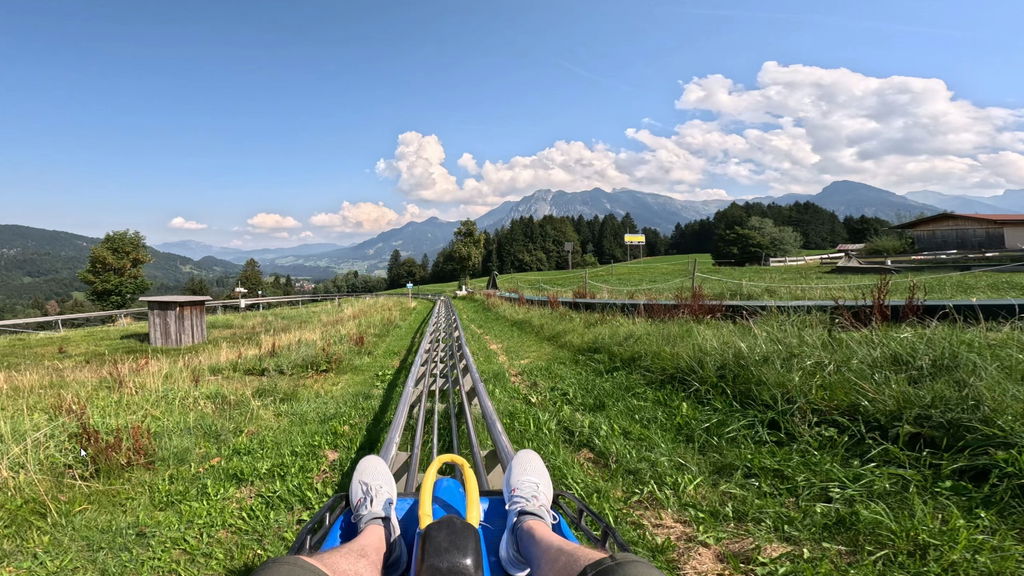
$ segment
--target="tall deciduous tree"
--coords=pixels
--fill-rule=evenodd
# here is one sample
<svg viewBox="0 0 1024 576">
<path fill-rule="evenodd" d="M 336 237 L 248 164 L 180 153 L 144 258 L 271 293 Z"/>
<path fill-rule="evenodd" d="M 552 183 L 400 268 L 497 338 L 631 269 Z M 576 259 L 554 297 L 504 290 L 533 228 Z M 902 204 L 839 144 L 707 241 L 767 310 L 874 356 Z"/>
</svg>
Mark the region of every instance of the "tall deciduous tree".
<svg viewBox="0 0 1024 576">
<path fill-rule="evenodd" d="M 791 228 L 774 224 L 770 219 L 758 216 L 752 216 L 742 225 L 733 227 L 717 235 L 712 255 L 717 260 L 739 265 L 762 263 L 768 258 L 786 256 L 796 253 L 802 242 L 800 234 Z"/>
<path fill-rule="evenodd" d="M 467 219 L 462 221 L 453 234 L 452 255 L 457 266 L 460 278 L 464 279 L 467 285 L 471 274 L 479 273 L 483 255 L 483 247 L 484 239 L 473 220 Z"/>
<path fill-rule="evenodd" d="M 89 287 L 86 295 L 89 300 L 106 309 L 124 309 L 150 288 L 152 284 L 145 278 L 143 267 L 153 260 L 145 244 L 145 238 L 140 232 L 131 230 L 121 230 L 107 233 L 101 241 L 92 248 L 86 268 L 78 273 L 79 279 Z"/>
</svg>

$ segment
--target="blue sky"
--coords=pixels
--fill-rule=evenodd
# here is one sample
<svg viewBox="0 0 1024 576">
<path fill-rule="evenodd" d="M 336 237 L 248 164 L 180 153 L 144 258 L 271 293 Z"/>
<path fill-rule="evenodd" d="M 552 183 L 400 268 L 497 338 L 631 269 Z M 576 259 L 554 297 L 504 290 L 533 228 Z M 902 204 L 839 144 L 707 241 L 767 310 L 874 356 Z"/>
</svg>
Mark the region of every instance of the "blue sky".
<svg viewBox="0 0 1024 576">
<path fill-rule="evenodd" d="M 432 214 L 449 219 L 471 216 L 540 188 L 628 187 L 690 199 L 816 191 L 831 180 L 850 177 L 901 192 L 917 189 L 983 195 L 1024 187 L 1023 42 L 1019 29 L 1024 10 L 1017 2 L 561 2 L 99 2 L 60 3 L 10 0 L 0 6 L 0 221 L 98 235 L 112 229 L 139 228 L 153 243 L 188 238 L 224 245 L 255 247 L 322 241 L 347 243 Z"/>
</svg>

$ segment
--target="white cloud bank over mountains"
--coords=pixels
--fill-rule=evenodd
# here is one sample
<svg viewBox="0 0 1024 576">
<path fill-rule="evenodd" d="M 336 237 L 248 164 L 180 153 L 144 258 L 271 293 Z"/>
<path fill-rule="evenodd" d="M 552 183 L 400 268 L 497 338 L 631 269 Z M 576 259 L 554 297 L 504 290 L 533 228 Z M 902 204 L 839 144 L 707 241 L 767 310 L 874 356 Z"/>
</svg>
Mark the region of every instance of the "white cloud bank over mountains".
<svg viewBox="0 0 1024 576">
<path fill-rule="evenodd" d="M 413 204 L 407 203 L 401 214 L 389 208 L 382 203 L 360 202 L 352 203 L 345 201 L 338 212 L 316 214 L 310 218 L 310 224 L 337 232 L 350 233 L 376 232 L 393 228 L 411 221 L 420 220 L 436 214 L 436 211 L 425 211 Z"/>
<path fill-rule="evenodd" d="M 1024 185 L 1024 110 L 979 106 L 957 98 L 942 80 L 899 76 L 878 79 L 848 70 L 765 62 L 758 75 L 755 88 L 747 88 L 719 74 L 685 82 L 675 108 L 698 112 L 702 118 L 689 120 L 660 135 L 647 128 L 629 128 L 624 133 L 638 148 L 615 150 L 604 144 L 589 145 L 578 141 L 560 141 L 532 155 L 481 163 L 469 153 L 463 153 L 456 163 L 467 175 L 459 181 L 444 164 L 447 154 L 438 136 L 407 132 L 400 135 L 393 158 L 379 160 L 375 168 L 379 176 L 396 180 L 396 190 L 411 200 L 449 206 L 460 204 L 465 211 L 477 213 L 540 188 L 582 189 L 628 187 L 692 200 L 725 195 L 716 187 L 732 183 L 773 193 L 814 193 L 833 180 L 852 179 L 898 191 L 928 188 L 963 194 L 992 194 Z"/>
<path fill-rule="evenodd" d="M 616 149 L 600 142 L 558 141 L 534 154 L 501 160 L 480 160 L 463 151 L 449 171 L 446 152 L 439 136 L 411 131 L 400 134 L 393 157 L 376 162 L 376 174 L 395 181 L 395 190 L 410 201 L 399 211 L 378 202 L 344 202 L 338 211 L 315 213 L 304 223 L 291 216 L 262 212 L 247 220 L 248 227 L 235 229 L 282 240 L 308 240 L 320 236 L 364 237 L 431 216 L 453 219 L 478 216 L 506 200 L 516 200 L 541 188 L 570 190 L 628 188 L 667 194 L 684 199 L 728 198 L 727 190 L 746 189 L 766 194 L 813 193 L 834 180 L 856 180 L 896 191 L 931 189 L 949 193 L 986 195 L 1024 186 L 1024 110 L 979 106 L 959 98 L 939 79 L 898 76 L 876 78 L 842 68 L 832 69 L 801 65 L 782 65 L 770 61 L 763 64 L 752 88 L 715 73 L 683 83 L 674 108 L 687 112 L 687 120 L 670 128 L 646 117 L 624 133 L 631 147 Z M 178 216 L 167 224 L 171 229 L 200 230 L 207 226 Z"/>
</svg>

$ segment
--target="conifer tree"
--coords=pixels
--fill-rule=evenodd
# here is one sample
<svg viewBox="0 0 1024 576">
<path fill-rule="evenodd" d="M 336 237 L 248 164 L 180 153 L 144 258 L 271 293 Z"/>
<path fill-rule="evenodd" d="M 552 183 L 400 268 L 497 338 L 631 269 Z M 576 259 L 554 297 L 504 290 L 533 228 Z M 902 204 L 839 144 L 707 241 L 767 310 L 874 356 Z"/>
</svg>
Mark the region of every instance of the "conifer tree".
<svg viewBox="0 0 1024 576">
<path fill-rule="evenodd" d="M 238 280 L 238 285 L 247 290 L 250 297 L 255 297 L 259 291 L 263 290 L 263 278 L 261 268 L 259 262 L 253 258 L 249 258 L 244 264 Z"/>
</svg>

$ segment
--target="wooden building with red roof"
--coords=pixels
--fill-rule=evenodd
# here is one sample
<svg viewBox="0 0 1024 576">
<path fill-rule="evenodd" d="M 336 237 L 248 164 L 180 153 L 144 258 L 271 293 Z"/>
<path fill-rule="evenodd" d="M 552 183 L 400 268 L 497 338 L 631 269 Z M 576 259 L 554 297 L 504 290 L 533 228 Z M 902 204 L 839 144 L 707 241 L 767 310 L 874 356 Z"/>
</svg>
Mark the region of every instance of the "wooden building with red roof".
<svg viewBox="0 0 1024 576">
<path fill-rule="evenodd" d="M 897 225 L 893 229 L 909 231 L 913 236 L 917 250 L 922 251 L 967 250 L 995 250 L 1024 248 L 1024 214 L 973 214 L 941 213 Z"/>
</svg>

